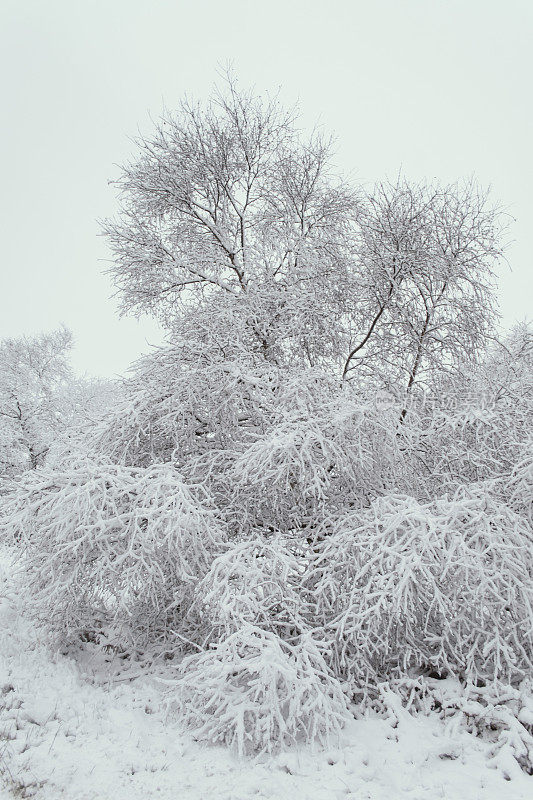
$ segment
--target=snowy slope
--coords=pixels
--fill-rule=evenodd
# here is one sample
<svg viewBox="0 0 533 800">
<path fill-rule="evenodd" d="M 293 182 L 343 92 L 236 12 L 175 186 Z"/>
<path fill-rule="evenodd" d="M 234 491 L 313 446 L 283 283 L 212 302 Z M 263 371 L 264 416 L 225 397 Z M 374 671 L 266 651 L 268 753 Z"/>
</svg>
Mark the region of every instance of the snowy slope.
<svg viewBox="0 0 533 800">
<path fill-rule="evenodd" d="M 39 640 L 39 630 L 23 616 L 23 595 L 8 556 L 4 554 L 0 567 L 0 776 L 2 798 L 35 797 L 39 800 L 145 800 L 149 798 L 201 800 L 244 800 L 248 798 L 278 798 L 330 800 L 334 798 L 436 800 L 525 800 L 533 795 L 533 779 L 524 774 L 515 762 L 508 765 L 508 781 L 501 770 L 488 768 L 488 745 L 464 732 L 449 733 L 437 717 L 415 717 L 399 709 L 397 727 L 377 716 L 353 721 L 340 748 L 329 752 L 300 749 L 265 759 L 237 759 L 223 748 L 202 746 L 164 714 L 162 690 L 149 680 L 113 679 L 110 668 L 106 679 L 101 664 L 85 662 L 82 668 L 67 656 L 51 654 Z"/>
</svg>

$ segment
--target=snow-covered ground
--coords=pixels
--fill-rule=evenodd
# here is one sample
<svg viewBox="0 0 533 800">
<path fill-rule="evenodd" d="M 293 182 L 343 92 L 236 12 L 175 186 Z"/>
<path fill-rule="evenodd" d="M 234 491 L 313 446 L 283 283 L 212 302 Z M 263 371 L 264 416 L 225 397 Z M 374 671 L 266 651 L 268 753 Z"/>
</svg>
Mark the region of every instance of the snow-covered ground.
<svg viewBox="0 0 533 800">
<path fill-rule="evenodd" d="M 0 798 L 33 797 L 43 800 L 66 798 L 73 800 L 181 800 L 241 800 L 259 798 L 330 800 L 334 798 L 436 800 L 524 800 L 533 796 L 533 779 L 522 772 L 512 757 L 506 765 L 507 776 L 500 767 L 490 767 L 490 745 L 463 731 L 451 731 L 436 717 L 414 716 L 399 708 L 397 725 L 377 716 L 352 721 L 339 748 L 328 752 L 303 748 L 266 758 L 238 759 L 222 747 L 210 747 L 197 742 L 175 720 L 165 717 L 163 691 L 153 680 L 114 673 L 113 661 L 106 665 L 87 657 L 81 661 L 47 650 L 37 629 L 24 615 L 23 592 L 5 553 L 0 565 Z"/>
</svg>

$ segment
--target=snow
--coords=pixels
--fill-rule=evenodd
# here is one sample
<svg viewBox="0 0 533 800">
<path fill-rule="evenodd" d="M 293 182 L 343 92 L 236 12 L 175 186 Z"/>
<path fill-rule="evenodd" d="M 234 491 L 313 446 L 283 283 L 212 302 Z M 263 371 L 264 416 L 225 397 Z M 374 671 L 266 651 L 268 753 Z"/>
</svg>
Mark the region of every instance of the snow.
<svg viewBox="0 0 533 800">
<path fill-rule="evenodd" d="M 329 750 L 300 747 L 270 757 L 238 758 L 225 748 L 201 745 L 165 711 L 164 688 L 150 677 L 132 679 L 126 671 L 115 672 L 116 663 L 94 658 L 88 649 L 77 658 L 49 650 L 38 626 L 25 616 L 23 584 L 13 568 L 9 553 L 3 552 L 0 563 L 0 798 L 34 797 L 38 800 L 145 800 L 149 798 L 201 800 L 247 800 L 251 798 L 290 798 L 294 800 L 356 800 L 436 800 L 524 800 L 531 797 L 533 779 L 522 772 L 510 754 L 505 768 L 505 753 L 490 766 L 490 744 L 462 731 L 451 731 L 435 716 L 414 716 L 404 709 L 392 691 L 387 698 L 395 718 L 387 719 L 369 714 L 348 724 L 338 748 Z"/>
</svg>

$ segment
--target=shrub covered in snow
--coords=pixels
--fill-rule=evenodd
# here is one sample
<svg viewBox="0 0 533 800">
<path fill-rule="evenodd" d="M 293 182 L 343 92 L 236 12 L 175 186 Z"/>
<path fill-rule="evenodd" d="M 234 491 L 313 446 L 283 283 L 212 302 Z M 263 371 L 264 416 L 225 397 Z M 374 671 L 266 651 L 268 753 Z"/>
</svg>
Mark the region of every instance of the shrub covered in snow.
<svg viewBox="0 0 533 800">
<path fill-rule="evenodd" d="M 503 490 L 511 475 L 526 477 L 527 463 L 531 464 L 533 409 L 533 329 L 525 325 L 514 329 L 502 343 L 492 344 L 481 361 L 464 366 L 453 376 L 444 374 L 438 391 L 425 397 L 428 402 L 414 402 L 409 413 L 410 442 L 409 449 L 417 479 L 415 494 L 422 499 L 432 499 L 446 492 L 452 493 L 464 485 L 497 480 Z M 513 503 L 531 511 L 531 495 L 532 483 L 530 470 L 528 479 L 515 489 Z M 510 496 L 503 491 L 502 497 L 506 503 Z"/>
<path fill-rule="evenodd" d="M 240 753 L 270 751 L 297 742 L 318 740 L 325 743 L 338 736 L 348 716 L 346 701 L 340 684 L 328 668 L 318 646 L 309 634 L 291 643 L 282 641 L 276 635 L 253 626 L 246 625 L 210 650 L 185 658 L 180 665 L 178 679 L 169 691 L 169 705 L 179 711 L 180 717 L 200 738 L 216 743 L 225 743 Z"/>
<path fill-rule="evenodd" d="M 244 626 L 251 624 L 263 630 L 278 634 L 282 638 L 290 638 L 300 634 L 309 627 L 309 599 L 302 586 L 302 573 L 305 569 L 305 556 L 298 556 L 281 537 L 266 538 L 259 535 L 254 539 L 234 543 L 213 561 L 207 573 L 198 584 L 193 609 L 197 616 L 203 619 L 209 641 L 215 641 L 237 632 Z"/>
<path fill-rule="evenodd" d="M 24 547 L 29 590 L 38 613 L 47 619 L 55 629 L 74 633 L 88 627 L 92 630 L 97 620 L 112 619 L 124 624 L 135 638 L 154 640 L 187 617 L 197 582 L 204 575 L 223 542 L 223 531 L 198 488 L 186 486 L 171 465 L 160 465 L 137 469 L 85 458 L 62 469 L 42 469 L 26 474 L 8 500 L 3 530 L 19 539 Z"/>
<path fill-rule="evenodd" d="M 507 781 L 519 775 L 520 769 L 533 776 L 533 700 L 531 680 L 525 679 L 516 686 L 511 686 L 507 683 L 479 681 L 477 685 L 450 677 L 443 680 L 422 675 L 404 676 L 378 684 L 372 697 L 367 699 L 367 705 L 389 720 L 395 728 L 406 714 L 416 715 L 435 713 L 444 721 L 449 738 L 448 750 L 440 756 L 446 758 L 457 758 L 457 733 L 465 731 L 489 743 L 488 754 L 490 768 L 498 768 Z"/>
<path fill-rule="evenodd" d="M 353 679 L 358 689 L 387 675 L 404 672 L 413 667 L 427 667 L 463 675 L 469 678 L 515 679 L 527 675 L 533 664 L 533 535 L 525 520 L 489 493 L 480 489 L 460 492 L 456 497 L 423 504 L 403 495 L 377 499 L 369 510 L 343 517 L 324 540 L 314 570 L 314 589 L 317 617 L 331 633 L 335 668 Z"/>
<path fill-rule="evenodd" d="M 530 526 L 533 525 L 533 437 L 530 437 L 518 453 L 519 457 L 510 475 L 498 481 L 497 488 L 504 501 L 514 510 L 528 520 Z"/>
</svg>

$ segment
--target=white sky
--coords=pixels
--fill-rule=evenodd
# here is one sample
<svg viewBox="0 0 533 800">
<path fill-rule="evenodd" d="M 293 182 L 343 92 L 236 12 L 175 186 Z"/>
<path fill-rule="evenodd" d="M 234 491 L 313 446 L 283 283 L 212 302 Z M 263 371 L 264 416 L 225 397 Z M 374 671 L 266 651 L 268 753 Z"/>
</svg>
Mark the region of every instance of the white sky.
<svg viewBox="0 0 533 800">
<path fill-rule="evenodd" d="M 300 100 L 303 124 L 311 127 L 317 118 L 325 130 L 337 134 L 337 164 L 361 183 L 395 176 L 400 168 L 407 178 L 437 178 L 444 183 L 473 174 L 515 217 L 510 233 L 509 266 L 502 266 L 501 299 L 505 324 L 531 316 L 532 277 L 533 11 L 533 0 L 302 0 L 51 0 L 0 0 L 0 64 L 3 86 L 0 113 L 2 264 L 0 271 L 0 339 L 67 325 L 75 334 L 74 368 L 105 377 L 119 372 L 161 335 L 152 320 L 119 319 L 109 277 L 102 274 L 108 254 L 96 220 L 115 213 L 115 191 L 106 183 L 133 150 L 128 137 L 150 129 L 149 113 L 156 119 L 164 104 L 171 109 L 185 92 L 204 99 L 216 77 L 217 67 L 230 59 L 244 86 L 254 84 L 258 92 L 281 88 L 281 98 L 289 106 Z"/>
</svg>

